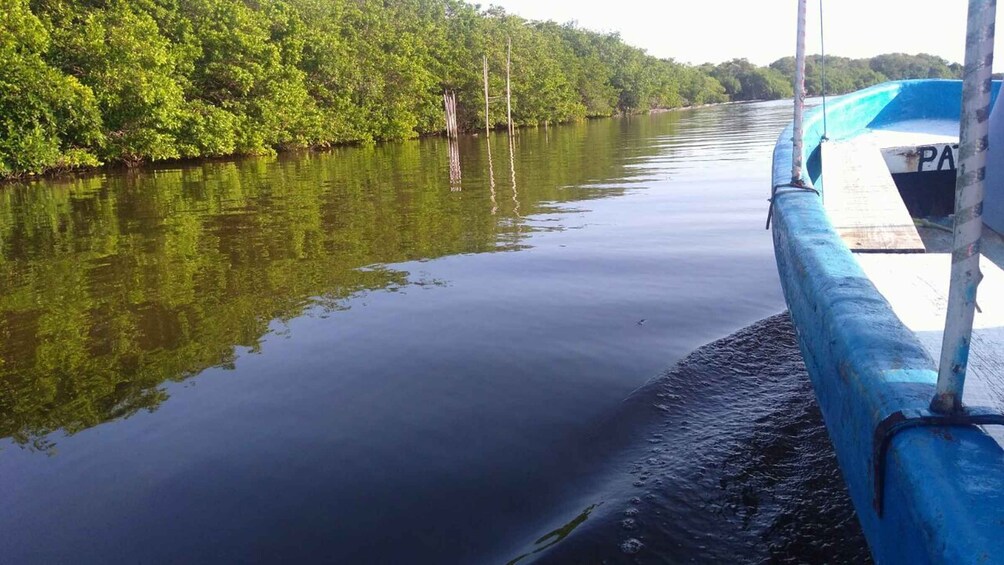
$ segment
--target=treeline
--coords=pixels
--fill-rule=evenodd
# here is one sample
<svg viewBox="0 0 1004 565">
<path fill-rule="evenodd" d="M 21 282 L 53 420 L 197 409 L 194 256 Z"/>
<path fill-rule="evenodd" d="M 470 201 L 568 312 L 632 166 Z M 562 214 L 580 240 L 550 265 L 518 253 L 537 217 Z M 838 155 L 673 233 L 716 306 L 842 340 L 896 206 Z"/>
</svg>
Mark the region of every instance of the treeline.
<svg viewBox="0 0 1004 565">
<path fill-rule="evenodd" d="M 506 39 L 512 40 L 513 118 L 517 125 L 570 121 L 589 117 L 727 100 L 719 83 L 693 67 L 657 59 L 623 43 L 617 35 L 590 32 L 573 26 L 528 21 L 494 8 L 485 11 L 458 0 L 33 0 L 6 0 L 0 15 L 0 177 L 97 164 L 239 154 L 261 154 L 283 149 L 361 141 L 401 139 L 443 130 L 442 92 L 456 90 L 461 128 L 484 127 L 482 56 L 488 54 L 493 94 L 503 93 Z M 505 118 L 504 104 L 495 103 L 487 120 L 500 125 Z"/>
<path fill-rule="evenodd" d="M 823 85 L 825 72 L 825 94 L 842 94 L 891 80 L 935 78 L 958 79 L 962 77 L 963 65 L 949 62 L 939 57 L 926 54 L 909 55 L 900 53 L 893 53 L 863 59 L 829 56 L 825 56 L 825 69 L 823 57 L 819 55 L 811 55 L 806 57 L 806 91 L 809 96 L 818 96 L 824 93 Z M 700 70 L 719 81 L 731 101 L 754 100 L 767 100 L 793 97 L 794 57 L 784 57 L 765 67 L 759 67 L 744 59 L 735 59 L 717 65 L 707 64 L 701 66 Z"/>
<path fill-rule="evenodd" d="M 956 63 L 951 63 L 937 56 L 926 54 L 909 55 L 901 53 L 892 53 L 864 59 L 850 59 L 845 57 L 825 56 L 825 78 L 827 94 L 839 94 L 849 92 L 891 80 L 939 78 L 950 79 L 962 79 L 963 65 Z M 817 54 L 806 58 L 806 90 L 809 96 L 817 96 L 823 94 L 823 58 Z M 786 77 L 794 75 L 795 62 L 793 57 L 786 57 L 771 63 L 769 68 Z"/>
<path fill-rule="evenodd" d="M 0 13 L 0 179 L 111 162 L 135 163 L 168 159 L 270 153 L 278 150 L 408 138 L 443 130 L 442 93 L 456 91 L 460 128 L 476 131 L 484 126 L 482 55 L 489 56 L 491 93 L 503 94 L 507 39 L 512 41 L 513 119 L 518 126 L 735 100 L 773 99 L 792 96 L 787 59 L 759 68 L 742 59 L 697 67 L 654 57 L 624 43 L 618 35 L 592 32 L 569 24 L 528 21 L 495 8 L 484 10 L 460 0 L 51 0 L 4 0 Z M 958 74 L 958 69 L 935 57 L 888 55 L 865 62 L 829 57 L 828 81 L 834 93 L 901 75 L 931 76 L 932 69 Z M 492 126 L 505 123 L 505 105 L 496 101 L 486 119 Z M 818 71 L 815 58 L 810 66 L 810 94 Z"/>
</svg>

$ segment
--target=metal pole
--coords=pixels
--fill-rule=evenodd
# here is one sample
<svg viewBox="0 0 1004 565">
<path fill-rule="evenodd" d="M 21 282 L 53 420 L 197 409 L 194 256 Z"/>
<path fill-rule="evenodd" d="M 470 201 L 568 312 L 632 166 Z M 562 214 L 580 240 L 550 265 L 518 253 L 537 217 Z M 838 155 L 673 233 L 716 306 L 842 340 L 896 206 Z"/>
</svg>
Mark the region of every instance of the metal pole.
<svg viewBox="0 0 1004 565">
<path fill-rule="evenodd" d="M 954 237 L 949 296 L 936 393 L 931 403 L 932 412 L 947 413 L 961 410 L 978 284 L 982 278 L 979 264 L 985 170 L 988 141 L 991 83 L 996 0 L 969 0 L 960 128 L 959 160 L 955 196 Z"/>
<path fill-rule="evenodd" d="M 798 0 L 797 34 L 796 43 L 796 62 L 795 75 L 793 87 L 794 95 L 793 142 L 792 167 L 791 185 L 802 185 L 801 181 L 803 161 L 802 155 L 803 151 L 803 132 L 802 127 L 805 96 L 805 44 L 806 10 L 807 0 Z"/>
</svg>

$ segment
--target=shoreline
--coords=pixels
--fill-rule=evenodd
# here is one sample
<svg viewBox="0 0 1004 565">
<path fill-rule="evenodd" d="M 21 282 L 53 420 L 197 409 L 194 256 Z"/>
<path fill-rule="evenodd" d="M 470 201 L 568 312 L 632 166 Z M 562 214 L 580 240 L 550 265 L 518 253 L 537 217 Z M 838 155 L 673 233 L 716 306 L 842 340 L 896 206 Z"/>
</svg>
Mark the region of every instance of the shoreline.
<svg viewBox="0 0 1004 565">
<path fill-rule="evenodd" d="M 349 141 L 337 143 L 328 143 L 299 148 L 275 149 L 274 153 L 250 154 L 237 153 L 220 156 L 204 156 L 146 161 L 131 165 L 123 161 L 110 162 L 95 166 L 71 168 L 55 168 L 42 172 L 11 176 L 0 179 L 0 191 L 15 185 L 27 185 L 42 181 L 68 181 L 103 173 L 115 173 L 128 174 L 132 172 L 173 165 L 185 166 L 206 163 L 236 161 L 252 158 L 274 157 L 281 158 L 303 153 L 322 153 L 341 148 L 418 141 L 431 138 L 446 138 L 445 130 L 417 135 L 416 137 L 401 140 L 359 141 Z M 762 100 L 720 102 L 670 108 L 654 108 L 636 114 L 624 113 L 617 113 L 607 116 L 584 117 L 581 121 L 622 118 L 634 115 L 654 115 L 714 107 L 763 102 Z M 523 129 L 569 125 L 576 121 L 517 126 L 516 129 Z M 484 136 L 483 130 L 476 130 L 469 132 L 461 132 L 462 136 L 475 138 Z M 505 131 L 504 126 L 491 129 L 492 133 Z"/>
<path fill-rule="evenodd" d="M 646 113 L 650 114 L 659 114 L 664 113 L 686 111 L 690 110 L 714 107 L 747 104 L 751 103 L 769 101 L 767 100 L 743 100 L 739 101 L 733 101 L 709 103 L 697 105 L 675 107 L 673 108 L 653 108 Z"/>
</svg>

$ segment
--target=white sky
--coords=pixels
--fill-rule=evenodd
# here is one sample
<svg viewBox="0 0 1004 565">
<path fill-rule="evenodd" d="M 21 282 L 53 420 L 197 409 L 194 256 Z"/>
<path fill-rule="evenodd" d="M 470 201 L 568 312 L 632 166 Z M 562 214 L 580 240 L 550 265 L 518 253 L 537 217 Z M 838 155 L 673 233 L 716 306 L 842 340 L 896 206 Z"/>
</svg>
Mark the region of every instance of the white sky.
<svg viewBox="0 0 1004 565">
<path fill-rule="evenodd" d="M 796 9 L 795 0 L 492 0 L 482 0 L 481 6 L 500 5 L 510 13 L 537 20 L 552 20 L 562 23 L 575 19 L 582 28 L 605 32 L 616 31 L 629 44 L 643 48 L 653 55 L 690 63 L 719 62 L 741 56 L 762 65 L 794 53 Z M 930 53 L 961 64 L 963 59 L 967 0 L 823 0 L 826 49 L 828 54 L 858 58 L 891 52 Z M 807 46 L 809 53 L 819 53 L 819 0 L 809 0 Z M 1003 24 L 995 46 L 997 54 L 994 70 L 1004 69 L 1004 28 Z"/>
</svg>

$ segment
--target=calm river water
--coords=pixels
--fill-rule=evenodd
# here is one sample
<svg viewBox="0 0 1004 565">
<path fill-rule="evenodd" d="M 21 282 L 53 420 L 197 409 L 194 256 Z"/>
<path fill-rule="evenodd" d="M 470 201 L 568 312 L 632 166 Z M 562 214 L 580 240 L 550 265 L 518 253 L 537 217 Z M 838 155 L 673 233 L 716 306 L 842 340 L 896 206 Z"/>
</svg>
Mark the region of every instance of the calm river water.
<svg viewBox="0 0 1004 565">
<path fill-rule="evenodd" d="M 201 562 L 508 563 L 857 561 L 868 558 L 787 323 L 781 295 L 765 220 L 772 143 L 791 115 L 786 102 L 715 107 L 520 132 L 511 145 L 504 135 L 491 136 L 491 162 L 483 136 L 463 138 L 454 150 L 442 138 L 273 158 L 177 165 L 0 188 L 0 510 L 0 561 L 15 563 Z"/>
</svg>

